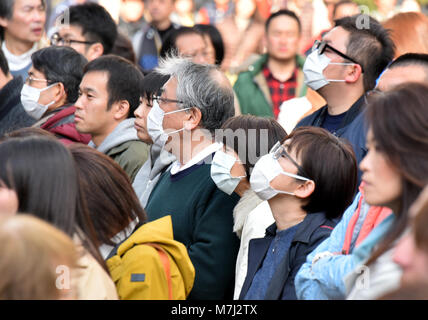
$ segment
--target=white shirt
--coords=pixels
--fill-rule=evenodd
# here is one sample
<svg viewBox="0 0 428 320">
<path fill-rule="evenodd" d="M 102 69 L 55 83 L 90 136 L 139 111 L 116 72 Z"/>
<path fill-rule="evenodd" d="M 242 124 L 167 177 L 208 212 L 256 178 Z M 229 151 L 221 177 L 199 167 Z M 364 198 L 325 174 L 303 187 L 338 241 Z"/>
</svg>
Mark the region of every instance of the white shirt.
<svg viewBox="0 0 428 320">
<path fill-rule="evenodd" d="M 33 47 L 30 50 L 23 54 L 18 56 L 13 54 L 7 49 L 5 40 L 2 44 L 2 49 L 6 58 L 8 62 L 9 68 L 12 71 L 20 70 L 26 67 L 32 63 L 31 56 L 36 50 L 37 52 L 37 43 L 34 43 Z"/>
<path fill-rule="evenodd" d="M 202 150 L 197 154 L 187 163 L 183 166 L 177 159 L 172 165 L 170 173 L 174 175 L 196 164 L 205 159 L 205 158 L 213 153 L 218 151 L 223 145 L 220 143 L 215 142 Z"/>
</svg>

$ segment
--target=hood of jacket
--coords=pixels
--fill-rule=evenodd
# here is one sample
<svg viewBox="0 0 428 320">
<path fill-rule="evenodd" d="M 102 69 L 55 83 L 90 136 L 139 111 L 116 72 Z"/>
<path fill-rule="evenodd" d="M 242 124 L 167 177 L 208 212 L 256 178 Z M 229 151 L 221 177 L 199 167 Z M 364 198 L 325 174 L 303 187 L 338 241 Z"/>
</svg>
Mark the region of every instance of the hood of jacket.
<svg viewBox="0 0 428 320">
<path fill-rule="evenodd" d="M 138 138 L 136 129 L 134 128 L 134 124 L 135 118 L 130 118 L 124 120 L 118 124 L 114 130 L 110 133 L 98 147 L 94 144 L 92 140 L 90 141 L 88 145 L 95 148 L 99 151 L 106 154 L 109 150 L 129 141 L 139 140 Z"/>
<path fill-rule="evenodd" d="M 166 216 L 145 224 L 140 227 L 125 241 L 118 247 L 117 255 L 122 256 L 125 252 L 133 247 L 133 246 L 148 243 L 155 243 L 159 245 L 172 257 L 178 268 L 182 276 L 183 281 L 185 285 L 186 295 L 187 296 L 193 287 L 195 272 L 194 267 L 188 255 L 187 249 L 184 245 L 173 238 L 173 230 L 171 216 Z"/>
</svg>

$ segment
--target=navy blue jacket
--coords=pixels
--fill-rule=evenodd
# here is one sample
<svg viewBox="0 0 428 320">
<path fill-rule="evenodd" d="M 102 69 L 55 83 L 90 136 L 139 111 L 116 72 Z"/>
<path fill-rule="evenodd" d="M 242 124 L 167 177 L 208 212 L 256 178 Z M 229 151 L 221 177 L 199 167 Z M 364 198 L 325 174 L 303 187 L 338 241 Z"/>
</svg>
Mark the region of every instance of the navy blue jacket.
<svg viewBox="0 0 428 320">
<path fill-rule="evenodd" d="M 362 96 L 355 102 L 347 112 L 345 117 L 341 126 L 334 134 L 339 137 L 346 139 L 350 142 L 353 147 L 357 161 L 358 165 L 365 156 L 367 152 L 366 143 L 366 138 L 367 130 L 364 119 L 364 111 L 366 103 L 366 97 Z M 326 105 L 303 119 L 298 123 L 296 127 L 309 126 L 321 127 L 327 114 L 327 105 Z M 360 184 L 361 178 L 361 173 L 358 167 L 358 185 Z"/>
<path fill-rule="evenodd" d="M 274 274 L 266 292 L 265 300 L 297 300 L 295 290 L 294 279 L 301 266 L 306 260 L 306 256 L 312 252 L 320 243 L 328 237 L 339 219 L 329 220 L 324 213 L 309 213 L 298 227 L 294 236 L 290 247 Z M 249 244 L 248 263 L 247 275 L 242 288 L 239 299 L 244 299 L 250 287 L 256 273 L 261 267 L 271 243 L 275 237 L 276 231 L 276 224 L 274 223 L 266 229 L 266 234 L 264 238 L 256 239 L 252 239 Z"/>
</svg>

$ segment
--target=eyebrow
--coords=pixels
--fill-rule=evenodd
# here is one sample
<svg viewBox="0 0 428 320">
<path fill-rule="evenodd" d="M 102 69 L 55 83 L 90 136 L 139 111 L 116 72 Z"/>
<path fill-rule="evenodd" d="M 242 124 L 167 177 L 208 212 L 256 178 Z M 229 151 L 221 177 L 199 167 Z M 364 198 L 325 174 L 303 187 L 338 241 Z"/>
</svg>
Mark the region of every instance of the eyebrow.
<svg viewBox="0 0 428 320">
<path fill-rule="evenodd" d="M 97 91 L 96 90 L 89 87 L 85 87 L 84 88 L 80 88 L 78 89 L 82 92 L 91 93 L 97 93 Z"/>
</svg>

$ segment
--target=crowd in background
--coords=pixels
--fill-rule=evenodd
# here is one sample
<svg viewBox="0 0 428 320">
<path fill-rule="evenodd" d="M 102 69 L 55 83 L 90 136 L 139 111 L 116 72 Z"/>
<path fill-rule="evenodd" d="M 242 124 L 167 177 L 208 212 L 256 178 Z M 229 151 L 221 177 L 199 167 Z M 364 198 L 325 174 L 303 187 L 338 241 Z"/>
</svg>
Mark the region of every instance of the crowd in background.
<svg viewBox="0 0 428 320">
<path fill-rule="evenodd" d="M 381 0 L 358 2 L 351 0 L 93 0 L 1 0 L 0 9 L 0 225 L 0 299 L 219 300 L 428 299 L 428 73 L 428 29 L 427 2 L 412 0 Z"/>
</svg>

